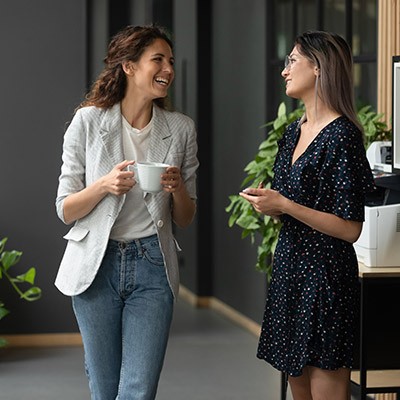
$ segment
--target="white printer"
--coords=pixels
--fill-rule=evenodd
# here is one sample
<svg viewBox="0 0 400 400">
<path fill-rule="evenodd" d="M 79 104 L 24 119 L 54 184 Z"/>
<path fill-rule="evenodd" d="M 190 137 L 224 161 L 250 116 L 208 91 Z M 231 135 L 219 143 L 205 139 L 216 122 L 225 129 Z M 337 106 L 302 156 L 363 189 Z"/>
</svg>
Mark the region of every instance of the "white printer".
<svg viewBox="0 0 400 400">
<path fill-rule="evenodd" d="M 375 141 L 370 144 L 366 152 L 366 155 L 370 165 L 370 169 L 377 171 L 392 172 L 392 145 L 390 141 Z"/>
<path fill-rule="evenodd" d="M 376 186 L 381 189 L 382 198 L 365 206 L 365 219 L 360 237 L 354 244 L 358 260 L 368 267 L 400 267 L 400 175 L 391 175 L 391 155 L 391 142 L 373 142 L 367 151 L 367 158 L 374 173 Z M 384 173 L 389 171 L 389 175 Z"/>
<path fill-rule="evenodd" d="M 365 220 L 360 237 L 354 244 L 355 249 L 358 261 L 363 263 L 367 267 L 400 267 L 400 204 L 391 204 L 393 205 L 375 206 L 373 207 L 365 206 Z"/>
</svg>

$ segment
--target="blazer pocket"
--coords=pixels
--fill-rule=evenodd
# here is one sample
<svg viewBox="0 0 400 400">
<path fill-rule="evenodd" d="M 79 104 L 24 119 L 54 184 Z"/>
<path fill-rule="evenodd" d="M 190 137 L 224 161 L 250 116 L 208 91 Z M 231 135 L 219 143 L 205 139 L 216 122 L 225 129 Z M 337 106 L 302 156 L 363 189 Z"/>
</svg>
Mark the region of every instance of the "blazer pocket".
<svg viewBox="0 0 400 400">
<path fill-rule="evenodd" d="M 75 226 L 70 229 L 70 230 L 63 238 L 67 240 L 80 241 L 81 241 L 86 237 L 89 232 L 89 229 L 83 227 L 77 226 Z"/>
</svg>

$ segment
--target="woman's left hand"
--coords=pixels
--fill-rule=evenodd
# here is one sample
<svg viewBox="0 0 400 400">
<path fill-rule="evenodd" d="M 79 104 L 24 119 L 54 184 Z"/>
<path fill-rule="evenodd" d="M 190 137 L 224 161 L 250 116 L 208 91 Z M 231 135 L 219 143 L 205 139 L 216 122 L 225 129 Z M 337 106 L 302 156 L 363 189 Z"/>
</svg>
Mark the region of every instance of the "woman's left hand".
<svg viewBox="0 0 400 400">
<path fill-rule="evenodd" d="M 183 187 L 183 183 L 180 171 L 181 170 L 177 167 L 171 166 L 166 169 L 166 173 L 162 174 L 161 177 L 161 183 L 163 187 L 163 190 L 169 193 L 174 193 L 178 191 Z"/>
<path fill-rule="evenodd" d="M 270 189 L 254 188 L 248 188 L 240 193 L 240 196 L 250 202 L 256 212 L 271 216 L 278 216 L 282 214 L 283 204 L 287 199 L 278 192 L 274 190 Z"/>
</svg>

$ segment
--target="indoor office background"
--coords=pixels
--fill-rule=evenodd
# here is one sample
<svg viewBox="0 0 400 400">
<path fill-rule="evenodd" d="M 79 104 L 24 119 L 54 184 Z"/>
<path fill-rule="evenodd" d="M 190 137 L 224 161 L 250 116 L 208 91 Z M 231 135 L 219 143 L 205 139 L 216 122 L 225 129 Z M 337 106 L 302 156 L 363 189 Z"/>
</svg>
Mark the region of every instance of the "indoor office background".
<svg viewBox="0 0 400 400">
<path fill-rule="evenodd" d="M 228 228 L 228 196 L 238 192 L 244 176 L 243 168 L 253 157 L 267 132 L 261 126 L 276 115 L 278 104 L 284 100 L 290 108 L 292 101 L 285 97 L 283 81 L 280 77 L 284 57 L 291 49 L 295 35 L 307 29 L 325 29 L 335 31 L 347 37 L 355 52 L 357 101 L 376 105 L 376 41 L 377 0 L 371 0 L 278 0 L 112 0 L 14 0 L 0 2 L 0 37 L 3 53 L 0 69 L 2 92 L 1 154 L 0 159 L 2 171 L 0 205 L 1 236 L 9 238 L 7 247 L 24 251 L 20 267 L 34 265 L 37 269 L 37 283 L 43 290 L 43 299 L 33 303 L 20 302 L 6 286 L 2 287 L 3 296 L 12 312 L 0 325 L 0 333 L 12 334 L 77 332 L 69 299 L 59 294 L 53 283 L 65 245 L 63 237 L 68 228 L 56 218 L 54 203 L 60 169 L 63 134 L 67 123 L 88 87 L 102 67 L 102 62 L 110 36 L 124 25 L 157 22 L 169 28 L 175 41 L 176 78 L 171 95 L 175 108 L 188 114 L 197 122 L 200 167 L 198 175 L 198 213 L 195 223 L 185 231 L 177 230 L 176 235 L 184 250 L 181 254 L 181 283 L 199 298 L 213 296 L 259 324 L 263 310 L 266 291 L 265 277 L 254 269 L 256 258 L 255 249 L 248 239 L 241 239 L 240 228 Z"/>
<path fill-rule="evenodd" d="M 195 222 L 186 230 L 176 230 L 176 236 L 183 250 L 180 256 L 182 285 L 196 305 L 207 305 L 210 298 L 215 299 L 258 326 L 261 322 L 267 288 L 265 276 L 255 270 L 256 249 L 248 239 L 241 239 L 241 229 L 228 227 L 228 215 L 225 211 L 229 195 L 237 193 L 245 176 L 243 168 L 253 157 L 266 134 L 263 124 L 274 118 L 281 100 L 291 109 L 297 105 L 285 96 L 283 81 L 280 76 L 285 55 L 291 51 L 294 36 L 310 28 L 334 31 L 344 36 L 352 46 L 355 60 L 355 87 L 357 103 L 377 106 L 377 34 L 378 0 L 63 0 L 1 0 L 0 5 L 0 36 L 2 55 L 0 66 L 1 88 L 1 111 L 0 161 L 1 169 L 0 220 L 0 237 L 8 237 L 7 248 L 24 251 L 18 268 L 37 267 L 37 284 L 43 291 L 43 299 L 30 303 L 20 301 L 12 290 L 1 281 L 1 299 L 12 312 L 0 322 L 0 335 L 31 335 L 29 341 L 42 334 L 74 334 L 78 332 L 69 299 L 58 292 L 53 284 L 65 246 L 63 235 L 69 230 L 57 218 L 54 205 L 61 162 L 63 134 L 75 108 L 100 70 L 110 36 L 123 26 L 156 22 L 167 27 L 172 33 L 175 45 L 176 77 L 171 96 L 175 108 L 191 116 L 197 123 L 200 166 L 198 173 L 198 212 Z"/>
</svg>

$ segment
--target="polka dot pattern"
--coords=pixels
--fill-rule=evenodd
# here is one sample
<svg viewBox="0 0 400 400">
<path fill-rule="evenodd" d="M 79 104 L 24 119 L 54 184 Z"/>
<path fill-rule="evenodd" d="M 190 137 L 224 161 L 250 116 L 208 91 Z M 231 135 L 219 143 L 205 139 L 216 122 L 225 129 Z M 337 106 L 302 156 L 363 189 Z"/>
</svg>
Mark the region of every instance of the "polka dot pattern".
<svg viewBox="0 0 400 400">
<path fill-rule="evenodd" d="M 268 293 L 257 357 L 265 360 L 277 369 L 293 376 L 299 376 L 306 365 L 332 370 L 342 367 L 352 368 L 359 299 L 357 258 L 352 244 L 317 231 L 285 214 L 282 218 L 283 223 L 274 257 L 273 275 Z M 300 204 L 350 220 L 363 221 L 365 194 L 373 189 L 373 180 L 359 130 L 346 117 L 339 117 L 325 127 L 292 166 L 291 160 L 300 132 L 297 121 L 290 125 L 279 143 L 279 150 L 275 162 L 273 187 L 286 197 Z"/>
</svg>

